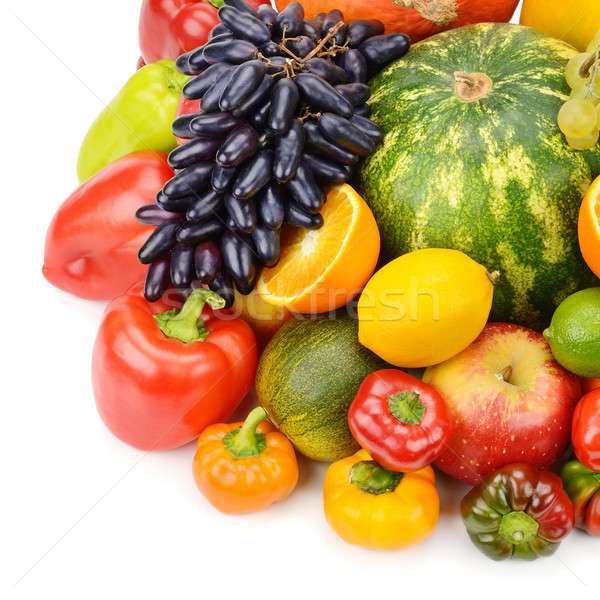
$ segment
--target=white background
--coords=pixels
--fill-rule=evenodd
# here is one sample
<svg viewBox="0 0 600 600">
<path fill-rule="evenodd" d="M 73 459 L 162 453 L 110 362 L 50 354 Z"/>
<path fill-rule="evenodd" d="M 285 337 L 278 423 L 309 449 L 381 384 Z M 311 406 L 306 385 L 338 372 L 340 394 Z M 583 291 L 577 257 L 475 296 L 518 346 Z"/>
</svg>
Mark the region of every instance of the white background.
<svg viewBox="0 0 600 600">
<path fill-rule="evenodd" d="M 465 487 L 439 476 L 442 512 L 438 528 L 426 542 L 404 551 L 384 553 L 354 548 L 339 540 L 326 523 L 322 511 L 321 486 L 325 466 L 302 460 L 299 487 L 288 500 L 261 513 L 242 517 L 223 516 L 211 507 L 196 490 L 191 474 L 193 444 L 175 451 L 146 454 L 128 447 L 111 436 L 96 415 L 90 380 L 90 354 L 104 304 L 83 301 L 52 288 L 41 276 L 45 230 L 56 208 L 76 186 L 75 165 L 80 143 L 91 121 L 133 72 L 138 57 L 137 38 L 138 0 L 33 0 L 4 3 L 0 36 L 3 64 L 1 100 L 2 194 L 2 316 L 0 320 L 2 360 L 2 432 L 0 436 L 2 473 L 0 545 L 3 551 L 0 568 L 5 597 L 30 598 L 297 598 L 435 597 L 551 597 L 585 593 L 597 598 L 600 542 L 576 531 L 564 542 L 556 556 L 531 563 L 511 562 L 495 563 L 482 556 L 469 542 L 457 513 Z"/>
</svg>

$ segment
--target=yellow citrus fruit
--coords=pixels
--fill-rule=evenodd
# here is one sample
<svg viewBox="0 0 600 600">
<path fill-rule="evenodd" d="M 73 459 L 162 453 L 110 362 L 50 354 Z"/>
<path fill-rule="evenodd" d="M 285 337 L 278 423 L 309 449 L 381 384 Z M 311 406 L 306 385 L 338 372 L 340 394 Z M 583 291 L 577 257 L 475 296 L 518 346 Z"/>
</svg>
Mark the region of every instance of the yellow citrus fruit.
<svg viewBox="0 0 600 600">
<path fill-rule="evenodd" d="M 600 176 L 592 183 L 585 196 L 580 209 L 578 224 L 578 230 L 579 242 L 582 254 L 586 262 L 595 275 L 600 277 Z"/>
<path fill-rule="evenodd" d="M 264 269 L 257 285 L 261 297 L 269 304 L 286 307 L 296 312 L 307 313 L 326 312 L 347 304 L 357 294 L 373 272 L 378 259 L 380 244 L 379 232 L 370 208 L 351 186 L 345 184 L 331 189 L 322 210 L 323 224 L 319 230 L 308 230 L 292 227 L 285 228 L 281 237 L 281 255 L 279 263 L 274 268 Z"/>
<path fill-rule="evenodd" d="M 394 260 L 375 273 L 364 289 L 358 304 L 359 328 L 359 341 L 389 363 L 397 366 L 416 368 L 437 364 L 459 353 L 475 340 L 486 324 L 492 304 L 493 290 L 492 277 L 485 268 L 460 251 L 447 249 L 423 249 L 406 254 Z"/>
</svg>

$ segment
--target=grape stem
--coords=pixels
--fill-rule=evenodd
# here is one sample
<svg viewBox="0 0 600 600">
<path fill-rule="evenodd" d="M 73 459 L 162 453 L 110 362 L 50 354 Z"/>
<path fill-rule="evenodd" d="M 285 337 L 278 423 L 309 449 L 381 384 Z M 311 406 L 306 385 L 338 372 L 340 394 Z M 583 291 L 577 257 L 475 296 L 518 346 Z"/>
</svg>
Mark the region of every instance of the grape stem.
<svg viewBox="0 0 600 600">
<path fill-rule="evenodd" d="M 590 73 L 590 70 L 595 63 L 598 58 L 598 49 L 596 52 L 592 53 L 580 67 L 579 74 L 582 79 L 587 79 Z"/>
</svg>

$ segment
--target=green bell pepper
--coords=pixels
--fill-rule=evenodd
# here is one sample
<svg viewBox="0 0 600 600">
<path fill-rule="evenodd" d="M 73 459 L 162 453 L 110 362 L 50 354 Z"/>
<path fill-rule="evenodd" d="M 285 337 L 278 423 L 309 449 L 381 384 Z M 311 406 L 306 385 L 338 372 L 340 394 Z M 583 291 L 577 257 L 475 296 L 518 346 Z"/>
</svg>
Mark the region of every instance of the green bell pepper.
<svg viewBox="0 0 600 600">
<path fill-rule="evenodd" d="M 190 77 L 176 71 L 174 61 L 165 59 L 142 68 L 133 75 L 117 95 L 100 114 L 89 129 L 80 149 L 77 167 L 79 181 L 84 181 L 108 164 L 135 151 L 148 149 L 168 153 L 176 146 L 176 141 L 171 129 L 183 86 Z"/>
<path fill-rule="evenodd" d="M 487 477 L 480 485 L 472 489 L 463 499 L 461 505 L 461 514 L 468 533 L 474 544 L 485 554 L 496 561 L 514 557 L 529 560 L 549 555 L 556 551 L 561 540 L 574 528 L 574 512 L 572 503 L 563 488 L 559 476 L 547 471 L 539 471 L 529 464 L 515 464 L 506 466 Z"/>
</svg>

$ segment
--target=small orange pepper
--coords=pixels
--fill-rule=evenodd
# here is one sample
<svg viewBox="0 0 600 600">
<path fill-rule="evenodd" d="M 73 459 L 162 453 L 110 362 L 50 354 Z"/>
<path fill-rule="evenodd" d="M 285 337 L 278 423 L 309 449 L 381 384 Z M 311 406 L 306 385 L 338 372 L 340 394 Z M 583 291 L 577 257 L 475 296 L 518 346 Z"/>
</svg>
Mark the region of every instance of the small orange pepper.
<svg viewBox="0 0 600 600">
<path fill-rule="evenodd" d="M 258 407 L 250 412 L 245 422 L 241 423 L 211 425 L 202 432 L 197 442 L 197 449 L 193 463 L 193 473 L 198 488 L 214 507 L 225 513 L 240 514 L 258 511 L 286 498 L 295 488 L 298 478 L 298 465 L 294 449 L 291 443 L 269 423 L 264 421 L 266 413 L 262 407 Z"/>
</svg>

